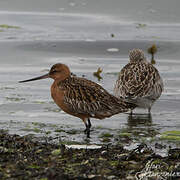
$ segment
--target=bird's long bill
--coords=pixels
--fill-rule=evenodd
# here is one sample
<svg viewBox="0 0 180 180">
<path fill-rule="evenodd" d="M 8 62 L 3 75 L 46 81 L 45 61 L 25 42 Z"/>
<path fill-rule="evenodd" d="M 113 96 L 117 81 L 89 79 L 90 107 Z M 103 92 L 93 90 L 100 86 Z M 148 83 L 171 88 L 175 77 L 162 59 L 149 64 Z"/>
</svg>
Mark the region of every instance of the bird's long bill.
<svg viewBox="0 0 180 180">
<path fill-rule="evenodd" d="M 30 79 L 22 81 L 19 81 L 19 83 L 22 83 L 32 81 L 43 79 L 49 78 L 49 73 L 38 77 L 37 77 Z"/>
</svg>

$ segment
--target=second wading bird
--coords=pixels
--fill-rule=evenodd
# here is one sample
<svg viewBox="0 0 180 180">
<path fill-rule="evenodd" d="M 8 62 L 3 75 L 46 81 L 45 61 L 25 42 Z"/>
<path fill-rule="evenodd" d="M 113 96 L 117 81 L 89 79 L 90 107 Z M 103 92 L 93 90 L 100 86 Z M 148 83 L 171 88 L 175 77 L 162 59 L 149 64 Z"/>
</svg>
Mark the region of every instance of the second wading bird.
<svg viewBox="0 0 180 180">
<path fill-rule="evenodd" d="M 87 133 L 87 137 L 90 137 L 90 131 L 91 125 L 90 118 L 103 119 L 119 113 L 126 112 L 137 107 L 134 104 L 126 102 L 122 99 L 117 98 L 106 91 L 106 90 L 96 83 L 86 79 L 78 77 L 72 76 L 68 66 L 59 63 L 52 66 L 51 70 L 46 74 L 42 76 L 27 80 L 19 81 L 20 83 L 37 80 L 41 79 L 50 78 L 55 79 L 51 87 L 51 95 L 55 102 L 62 110 L 71 115 L 78 117 L 83 120 L 86 127 L 85 133 Z"/>
<path fill-rule="evenodd" d="M 124 66 L 120 72 L 114 88 L 114 92 L 115 96 L 120 98 L 124 98 L 129 102 L 133 103 L 137 105 L 137 107 L 143 108 L 147 108 L 150 115 L 151 108 L 154 102 L 160 97 L 163 90 L 163 83 L 162 79 L 159 74 L 158 70 L 150 63 L 146 60 L 145 56 L 142 50 L 138 49 L 133 49 L 129 54 L 130 61 L 128 64 Z"/>
</svg>

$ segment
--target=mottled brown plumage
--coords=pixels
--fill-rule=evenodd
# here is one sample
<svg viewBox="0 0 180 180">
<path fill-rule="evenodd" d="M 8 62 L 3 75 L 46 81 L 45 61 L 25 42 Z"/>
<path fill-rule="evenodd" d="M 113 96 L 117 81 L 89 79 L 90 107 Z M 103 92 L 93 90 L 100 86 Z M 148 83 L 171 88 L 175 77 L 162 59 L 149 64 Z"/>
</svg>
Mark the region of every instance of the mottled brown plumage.
<svg viewBox="0 0 180 180">
<path fill-rule="evenodd" d="M 151 107 L 156 100 L 160 97 L 163 90 L 163 82 L 160 76 L 158 71 L 152 64 L 147 61 L 142 50 L 138 49 L 132 49 L 134 50 L 130 51 L 129 58 L 130 56 L 130 62 L 126 65 L 124 66 L 120 72 L 114 88 L 114 92 L 115 96 L 121 98 L 119 97 L 125 98 L 129 102 L 135 103 L 138 107 L 144 108 L 148 108 L 150 114 Z"/>
<path fill-rule="evenodd" d="M 51 95 L 55 102 L 61 109 L 67 113 L 77 117 L 81 118 L 85 124 L 86 128 L 87 135 L 89 138 L 91 123 L 89 118 L 103 119 L 122 112 L 126 112 L 131 109 L 137 107 L 131 103 L 126 102 L 110 94 L 103 88 L 99 85 L 87 79 L 73 76 L 72 77 L 69 69 L 66 65 L 62 64 L 56 64 L 52 66 L 52 67 L 49 73 L 43 76 L 42 76 L 28 80 L 22 81 L 20 82 L 25 82 L 35 80 L 42 79 L 50 77 L 55 80 L 51 87 Z"/>
</svg>

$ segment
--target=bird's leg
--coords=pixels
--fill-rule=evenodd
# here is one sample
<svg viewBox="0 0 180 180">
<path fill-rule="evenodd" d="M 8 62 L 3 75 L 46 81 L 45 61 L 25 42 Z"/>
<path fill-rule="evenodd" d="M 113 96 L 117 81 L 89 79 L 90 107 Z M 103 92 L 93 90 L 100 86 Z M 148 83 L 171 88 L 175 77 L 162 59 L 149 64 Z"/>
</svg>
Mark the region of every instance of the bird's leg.
<svg viewBox="0 0 180 180">
<path fill-rule="evenodd" d="M 87 134 L 87 138 L 90 138 L 90 133 L 91 123 L 89 117 L 88 119 L 88 123 Z"/>
<path fill-rule="evenodd" d="M 130 110 L 130 114 L 132 117 L 133 113 L 133 110 L 131 108 Z"/>
<path fill-rule="evenodd" d="M 148 109 L 148 113 L 150 116 L 151 112 L 151 107 L 149 107 Z"/>
<path fill-rule="evenodd" d="M 89 124 L 86 123 L 85 126 L 86 124 L 86 128 L 84 132 L 87 134 L 87 138 L 90 138 L 90 129 Z"/>
<path fill-rule="evenodd" d="M 91 122 L 89 118 L 88 119 L 88 125 L 90 129 L 91 127 Z"/>
<path fill-rule="evenodd" d="M 90 138 L 90 133 L 91 123 L 89 118 L 87 119 L 85 119 L 83 120 L 86 127 L 87 128 L 83 131 L 87 134 L 87 138 Z M 88 123 L 85 121 L 88 120 Z"/>
</svg>

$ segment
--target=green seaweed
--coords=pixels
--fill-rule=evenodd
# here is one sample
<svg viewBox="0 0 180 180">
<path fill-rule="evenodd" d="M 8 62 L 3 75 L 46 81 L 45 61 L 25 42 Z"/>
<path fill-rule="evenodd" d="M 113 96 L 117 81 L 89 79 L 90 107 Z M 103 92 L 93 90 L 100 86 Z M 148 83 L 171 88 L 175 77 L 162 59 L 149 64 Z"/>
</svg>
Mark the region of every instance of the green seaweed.
<svg viewBox="0 0 180 180">
<path fill-rule="evenodd" d="M 153 44 L 152 46 L 148 48 L 147 52 L 152 55 L 151 59 L 151 63 L 153 64 L 157 63 L 156 62 L 154 58 L 154 54 L 157 53 L 157 48 L 156 44 Z"/>
<path fill-rule="evenodd" d="M 99 82 L 102 78 L 100 74 L 102 73 L 102 69 L 99 67 L 96 72 L 93 73 L 93 74 L 98 80 Z"/>
<path fill-rule="evenodd" d="M 38 104 L 46 104 L 46 102 L 44 101 L 33 101 L 33 103 Z"/>
<path fill-rule="evenodd" d="M 113 136 L 113 134 L 111 134 L 107 132 L 108 133 L 102 133 L 100 136 L 100 138 L 109 137 L 107 138 L 112 138 Z"/>
<path fill-rule="evenodd" d="M 1 24 L 0 27 L 1 28 L 8 29 L 12 28 L 16 29 L 20 29 L 20 27 L 18 26 L 14 26 L 5 24 Z"/>
<path fill-rule="evenodd" d="M 51 131 L 46 131 L 45 134 L 48 135 L 52 133 Z"/>
<path fill-rule="evenodd" d="M 119 161 L 115 160 L 116 161 L 111 161 L 109 162 L 111 166 L 117 166 L 119 163 Z"/>
<path fill-rule="evenodd" d="M 40 127 L 40 128 L 47 127 L 47 124 L 43 123 L 36 122 L 32 122 L 32 125 Z"/>
<path fill-rule="evenodd" d="M 11 135 L 1 130 L 0 137 L 0 156 L 1 160 L 0 169 L 0 179 L 4 180 L 7 179 L 38 179 L 42 180 L 53 179 L 110 179 L 134 179 L 135 175 L 138 173 L 143 179 L 146 178 L 146 174 L 144 170 L 150 171 L 153 173 L 167 173 L 179 172 L 179 157 L 178 153 L 180 152 L 178 148 L 172 149 L 170 155 L 164 157 L 155 153 L 153 150 L 147 151 L 148 147 L 143 150 L 145 151 L 137 151 L 138 146 L 129 151 L 122 146 L 109 144 L 108 146 L 103 146 L 99 149 L 76 149 L 64 147 L 62 144 L 58 144 L 46 142 L 40 142 L 37 138 L 36 140 L 26 136 Z"/>
<path fill-rule="evenodd" d="M 34 128 L 33 131 L 37 133 L 40 133 L 42 131 L 38 128 Z"/>
<path fill-rule="evenodd" d="M 79 133 L 79 131 L 75 129 L 70 129 L 72 130 L 64 131 L 68 134 L 73 134 L 71 135 Z"/>
<path fill-rule="evenodd" d="M 40 166 L 36 165 L 31 165 L 29 166 L 28 167 L 28 168 L 35 169 L 40 169 Z"/>
<path fill-rule="evenodd" d="M 95 129 L 103 129 L 103 126 L 99 125 L 95 127 L 97 128 Z"/>
<path fill-rule="evenodd" d="M 47 107 L 49 108 L 44 108 L 49 112 L 60 112 L 62 110 L 59 108 L 51 108 Z M 42 102 L 42 104 L 43 104 L 43 103 Z"/>
<path fill-rule="evenodd" d="M 54 156 L 59 156 L 61 154 L 61 150 L 60 149 L 56 149 L 54 150 L 50 153 Z"/>
<path fill-rule="evenodd" d="M 24 98 L 12 97 L 6 97 L 6 100 L 15 101 L 22 101 L 26 99 Z"/>
<path fill-rule="evenodd" d="M 163 140 L 171 140 L 180 141 L 180 137 L 167 135 L 162 135 L 161 138 Z"/>
<path fill-rule="evenodd" d="M 142 23 L 138 23 L 136 27 L 137 28 L 143 28 L 147 27 L 147 25 Z"/>
<path fill-rule="evenodd" d="M 105 143 L 108 142 L 110 142 L 112 140 L 108 137 L 103 137 L 101 141 Z"/>
<path fill-rule="evenodd" d="M 173 135 L 180 136 L 180 131 L 165 131 L 167 132 L 163 132 L 163 134 L 169 135 Z"/>
<path fill-rule="evenodd" d="M 169 140 L 180 141 L 180 131 L 165 131 L 167 132 L 163 132 L 161 135 L 160 139 L 165 140 Z"/>
<path fill-rule="evenodd" d="M 117 76 L 119 73 L 120 72 L 108 72 L 105 74 L 109 75 L 113 75 Z"/>
<path fill-rule="evenodd" d="M 132 134 L 127 132 L 123 132 L 118 135 L 120 136 L 126 136 L 130 137 Z"/>
</svg>

